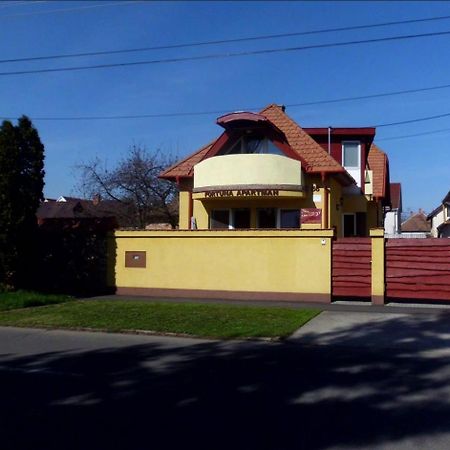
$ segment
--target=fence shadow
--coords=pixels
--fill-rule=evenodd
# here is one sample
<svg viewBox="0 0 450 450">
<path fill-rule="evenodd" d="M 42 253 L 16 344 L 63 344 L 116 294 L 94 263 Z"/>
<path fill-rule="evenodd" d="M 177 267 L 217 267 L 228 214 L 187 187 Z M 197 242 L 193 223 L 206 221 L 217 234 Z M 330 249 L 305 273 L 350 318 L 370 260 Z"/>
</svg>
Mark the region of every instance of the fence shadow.
<svg viewBox="0 0 450 450">
<path fill-rule="evenodd" d="M 150 448 L 165 449 L 193 448 L 198 449 L 319 449 L 346 447 L 366 448 L 375 445 L 404 443 L 420 437 L 428 449 L 427 439 L 444 439 L 450 435 L 450 394 L 448 388 L 450 357 L 448 326 L 450 315 L 426 317 L 421 325 L 407 317 L 396 317 L 388 321 L 356 326 L 330 333 L 327 345 L 312 345 L 318 337 L 311 333 L 301 342 L 231 342 L 175 341 L 169 345 L 162 340 L 149 339 L 149 343 L 119 348 L 106 347 L 91 351 L 49 352 L 22 357 L 0 355 L 0 371 L 2 407 L 0 411 L 2 449 L 79 449 L 83 448 L 144 449 Z M 391 331 L 405 326 L 409 333 L 404 334 Z M 363 341 L 385 343 L 385 345 L 360 345 Z M 391 343 L 384 340 L 387 334 L 393 336 Z"/>
</svg>

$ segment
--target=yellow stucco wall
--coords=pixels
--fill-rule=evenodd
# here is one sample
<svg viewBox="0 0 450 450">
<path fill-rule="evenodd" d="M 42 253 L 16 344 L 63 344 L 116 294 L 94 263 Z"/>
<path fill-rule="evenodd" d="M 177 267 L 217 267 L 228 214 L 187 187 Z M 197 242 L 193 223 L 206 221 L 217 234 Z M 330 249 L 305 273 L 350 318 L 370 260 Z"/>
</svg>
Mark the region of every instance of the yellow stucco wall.
<svg viewBox="0 0 450 450">
<path fill-rule="evenodd" d="M 332 230 L 300 231 L 253 231 L 246 231 L 119 231 L 114 234 L 115 251 L 110 254 L 110 265 L 115 267 L 115 285 L 119 287 L 197 290 L 263 292 L 329 294 L 331 289 L 331 248 Z M 145 251 L 147 260 L 146 268 L 125 268 L 125 251 Z"/>
<path fill-rule="evenodd" d="M 187 191 L 179 191 L 179 228 L 183 230 L 189 229 L 190 225 L 190 211 L 189 206 L 191 193 Z"/>
<path fill-rule="evenodd" d="M 209 226 L 209 214 L 212 209 L 251 208 L 251 227 L 256 229 L 256 208 L 325 208 L 325 197 L 328 196 L 328 213 L 326 218 L 324 211 L 321 225 L 311 224 L 303 224 L 301 228 L 305 230 L 323 228 L 321 229 L 336 228 L 336 237 L 342 237 L 343 231 L 342 214 L 346 213 L 367 212 L 367 236 L 370 228 L 382 226 L 382 215 L 380 202 L 368 201 L 364 195 L 345 195 L 339 182 L 333 178 L 326 179 L 326 188 L 319 175 L 304 175 L 303 180 L 304 192 L 302 197 L 275 197 L 257 198 L 241 197 L 204 199 L 202 194 L 194 194 L 192 212 L 199 230 L 207 230 Z M 180 230 L 189 228 L 189 200 L 190 192 L 181 190 L 180 195 Z"/>
</svg>

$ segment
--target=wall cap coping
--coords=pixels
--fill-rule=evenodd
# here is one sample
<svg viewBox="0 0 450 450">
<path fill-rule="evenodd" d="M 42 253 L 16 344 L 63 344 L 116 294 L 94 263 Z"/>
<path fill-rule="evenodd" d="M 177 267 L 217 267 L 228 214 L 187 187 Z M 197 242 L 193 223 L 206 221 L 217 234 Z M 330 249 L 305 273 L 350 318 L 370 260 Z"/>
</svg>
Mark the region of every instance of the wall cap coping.
<svg viewBox="0 0 450 450">
<path fill-rule="evenodd" d="M 334 237 L 334 229 L 301 230 L 293 229 L 286 229 L 282 230 L 156 230 L 135 230 L 115 231 L 112 237 L 119 238 L 213 238 L 217 237 L 226 238 L 316 238 L 328 238 L 330 239 Z"/>
<path fill-rule="evenodd" d="M 384 237 L 384 228 L 373 228 L 371 229 L 370 230 L 370 237 Z"/>
</svg>

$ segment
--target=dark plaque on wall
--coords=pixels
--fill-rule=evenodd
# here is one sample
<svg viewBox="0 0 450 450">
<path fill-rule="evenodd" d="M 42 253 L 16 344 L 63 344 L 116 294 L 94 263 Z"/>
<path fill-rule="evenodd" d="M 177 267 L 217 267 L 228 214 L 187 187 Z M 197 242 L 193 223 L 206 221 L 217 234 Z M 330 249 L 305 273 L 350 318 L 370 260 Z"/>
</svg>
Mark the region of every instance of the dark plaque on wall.
<svg viewBox="0 0 450 450">
<path fill-rule="evenodd" d="M 125 267 L 136 268 L 145 268 L 146 266 L 146 252 L 144 251 L 126 251 L 125 254 Z"/>
<path fill-rule="evenodd" d="M 319 208 L 302 208 L 301 211 L 301 223 L 304 224 L 321 224 L 322 222 L 322 210 Z"/>
</svg>

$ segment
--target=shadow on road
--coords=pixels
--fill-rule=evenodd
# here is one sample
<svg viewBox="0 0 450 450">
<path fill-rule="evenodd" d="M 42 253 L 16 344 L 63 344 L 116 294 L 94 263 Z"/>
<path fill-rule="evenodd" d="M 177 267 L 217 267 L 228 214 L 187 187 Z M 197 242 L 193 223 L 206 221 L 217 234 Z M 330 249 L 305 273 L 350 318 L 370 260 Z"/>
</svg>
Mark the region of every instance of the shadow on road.
<svg viewBox="0 0 450 450">
<path fill-rule="evenodd" d="M 320 346 L 289 342 L 280 343 L 248 342 L 201 342 L 191 345 L 168 346 L 149 340 L 149 344 L 84 352 L 48 353 L 19 358 L 8 355 L 0 356 L 1 380 L 0 440 L 2 449 L 173 449 L 319 449 L 343 447 L 365 448 L 369 446 L 394 444 L 412 439 L 431 439 L 435 436 L 450 433 L 450 398 L 448 385 L 450 362 L 447 338 L 443 332 L 449 329 L 450 315 L 423 318 L 427 326 L 416 326 L 406 318 L 341 330 L 327 337 L 335 344 Z M 409 342 L 393 341 L 390 348 L 338 346 L 339 341 L 351 340 L 356 335 L 361 339 L 376 339 L 389 331 L 386 327 L 410 327 Z"/>
</svg>

